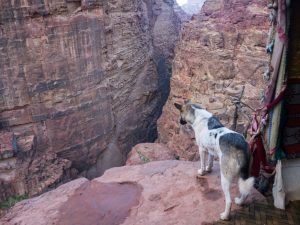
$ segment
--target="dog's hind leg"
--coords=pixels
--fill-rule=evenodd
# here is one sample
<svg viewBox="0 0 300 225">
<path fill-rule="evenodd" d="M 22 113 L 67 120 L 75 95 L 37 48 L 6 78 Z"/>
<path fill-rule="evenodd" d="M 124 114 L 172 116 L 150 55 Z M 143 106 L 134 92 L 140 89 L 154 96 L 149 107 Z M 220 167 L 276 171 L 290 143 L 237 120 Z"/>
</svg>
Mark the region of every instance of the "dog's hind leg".
<svg viewBox="0 0 300 225">
<path fill-rule="evenodd" d="M 198 170 L 198 174 L 202 176 L 205 174 L 205 158 L 206 152 L 203 150 L 199 148 L 200 160 L 200 169 Z"/>
<path fill-rule="evenodd" d="M 220 218 L 223 220 L 228 220 L 229 218 L 230 211 L 231 207 L 231 203 L 230 188 L 230 181 L 221 173 L 221 183 L 222 187 L 225 197 L 226 204 L 224 212 L 220 214 Z"/>
<path fill-rule="evenodd" d="M 242 205 L 244 202 L 247 196 L 248 195 L 243 194 L 242 193 L 240 197 L 235 197 L 235 203 L 238 205 Z"/>
<path fill-rule="evenodd" d="M 207 165 L 205 169 L 205 171 L 209 173 L 210 172 L 212 171 L 213 163 L 214 156 L 212 154 L 208 153 L 208 156 Z"/>
<path fill-rule="evenodd" d="M 235 198 L 235 202 L 238 206 L 239 205 L 243 204 L 246 198 L 250 192 L 252 187 L 253 187 L 254 183 L 254 179 L 255 178 L 251 177 L 247 179 L 239 178 L 239 179 L 238 183 L 241 196 Z"/>
</svg>

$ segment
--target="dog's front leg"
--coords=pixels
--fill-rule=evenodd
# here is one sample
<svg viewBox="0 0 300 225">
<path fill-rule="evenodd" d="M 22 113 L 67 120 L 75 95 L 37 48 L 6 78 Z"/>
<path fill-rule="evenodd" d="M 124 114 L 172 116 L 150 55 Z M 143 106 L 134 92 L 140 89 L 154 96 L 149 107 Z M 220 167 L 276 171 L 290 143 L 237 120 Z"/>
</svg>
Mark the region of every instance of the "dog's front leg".
<svg viewBox="0 0 300 225">
<path fill-rule="evenodd" d="M 206 172 L 210 173 L 212 171 L 213 163 L 214 156 L 212 154 L 208 153 L 208 158 L 207 165 L 205 169 Z"/>
<path fill-rule="evenodd" d="M 200 160 L 200 169 L 198 170 L 198 174 L 202 176 L 205 174 L 205 158 L 206 152 L 202 149 L 199 148 Z"/>
</svg>

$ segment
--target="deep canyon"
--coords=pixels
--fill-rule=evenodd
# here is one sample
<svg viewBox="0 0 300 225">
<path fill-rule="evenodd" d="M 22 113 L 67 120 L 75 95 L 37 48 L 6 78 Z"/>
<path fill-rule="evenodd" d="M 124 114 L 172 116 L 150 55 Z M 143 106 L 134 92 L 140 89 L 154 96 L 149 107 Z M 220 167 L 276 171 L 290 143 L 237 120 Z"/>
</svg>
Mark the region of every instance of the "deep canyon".
<svg viewBox="0 0 300 225">
<path fill-rule="evenodd" d="M 157 136 L 156 123 L 169 92 L 169 78 L 171 74 L 171 64 L 174 54 L 175 43 L 179 37 L 180 17 L 173 10 L 174 1 L 152 0 L 119 1 L 115 0 L 52 0 L 26 1 L 1 1 L 0 18 L 0 89 L 1 93 L 0 104 L 1 153 L 0 164 L 0 200 L 4 200 L 9 196 L 27 193 L 34 195 L 61 182 L 80 176 L 91 178 L 101 175 L 106 169 L 124 164 L 128 153 L 135 144 L 142 142 L 153 142 Z"/>
<path fill-rule="evenodd" d="M 101 176 L 108 168 L 124 165 L 129 152 L 136 144 L 146 142 L 158 142 L 152 150 L 161 149 L 165 152 L 166 159 L 180 159 L 194 161 L 198 159 L 197 148 L 193 140 L 192 133 L 188 127 L 180 127 L 178 123 L 179 113 L 174 109 L 173 104 L 189 99 L 199 103 L 218 116 L 225 125 L 242 132 L 246 129 L 247 119 L 251 114 L 250 110 L 233 102 L 237 99 L 255 108 L 260 102 L 260 96 L 266 85 L 263 75 L 268 64 L 269 56 L 264 52 L 269 29 L 267 1 L 255 0 L 206 0 L 201 11 L 193 16 L 187 14 L 172 0 L 45 0 L 35 1 L 25 0 L 8 1 L 0 0 L 0 110 L 0 202 L 11 196 L 27 194 L 34 196 L 72 179 L 82 176 L 90 179 Z M 184 168 L 194 168 L 194 165 L 170 163 L 166 167 L 174 170 L 180 175 L 174 165 Z M 133 172 L 135 183 L 140 175 L 136 165 Z M 150 174 L 151 166 L 143 167 Z M 78 185 L 89 181 L 81 180 Z M 193 179 L 190 173 L 188 179 Z"/>
</svg>

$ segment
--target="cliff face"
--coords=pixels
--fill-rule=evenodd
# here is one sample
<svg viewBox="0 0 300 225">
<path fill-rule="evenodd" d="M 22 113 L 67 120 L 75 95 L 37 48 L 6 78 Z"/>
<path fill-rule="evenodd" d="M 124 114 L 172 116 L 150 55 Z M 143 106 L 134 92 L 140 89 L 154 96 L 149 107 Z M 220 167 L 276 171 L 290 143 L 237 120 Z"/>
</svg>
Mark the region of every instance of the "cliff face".
<svg viewBox="0 0 300 225">
<path fill-rule="evenodd" d="M 173 106 L 174 102 L 181 102 L 185 99 L 191 99 L 205 107 L 220 118 L 223 124 L 242 133 L 245 128 L 247 121 L 243 115 L 251 115 L 251 111 L 245 107 L 240 108 L 234 104 L 234 97 L 256 109 L 260 104 L 260 95 L 265 86 L 263 74 L 268 64 L 268 57 L 265 51 L 269 25 L 266 5 L 267 1 L 253 0 L 206 0 L 200 14 L 195 15 L 192 20 L 183 26 L 178 44 L 175 53 L 175 58 L 173 64 L 173 74 L 171 80 L 171 92 L 158 123 L 159 135 L 159 142 L 164 143 L 183 159 L 192 160 L 196 159 L 198 150 L 193 141 L 193 131 L 187 127 L 179 126 L 179 113 Z"/>
<path fill-rule="evenodd" d="M 10 175 L 0 176 L 0 188 L 9 186 L 9 192 L 3 192 L 0 200 L 12 194 L 37 193 L 67 177 L 72 177 L 79 173 L 90 178 L 102 174 L 105 169 L 123 164 L 128 151 L 137 143 L 156 139 L 156 122 L 167 94 L 165 90 L 166 82 L 170 74 L 170 62 L 180 26 L 179 20 L 173 11 L 173 1 L 151 0 L 118 1 L 114 0 L 97 1 L 93 0 L 56 0 L 26 1 L 0 1 L 0 93 L 0 128 L 10 140 L 15 140 L 15 145 L 10 148 L 12 154 L 0 160 L 0 173 Z M 11 158 L 17 163 L 10 167 Z"/>
</svg>

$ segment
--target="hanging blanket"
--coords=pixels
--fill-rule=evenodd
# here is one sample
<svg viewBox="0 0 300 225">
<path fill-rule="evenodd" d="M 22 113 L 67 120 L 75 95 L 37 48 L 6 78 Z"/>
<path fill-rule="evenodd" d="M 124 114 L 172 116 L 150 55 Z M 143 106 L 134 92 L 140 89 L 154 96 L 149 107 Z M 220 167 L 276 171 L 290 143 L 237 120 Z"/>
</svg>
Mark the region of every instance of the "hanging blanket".
<svg viewBox="0 0 300 225">
<path fill-rule="evenodd" d="M 287 112 L 286 115 L 286 123 L 285 127 L 283 143 L 287 158 L 296 158 L 300 157 L 300 79 L 290 79 L 288 83 L 289 83 L 286 95 L 286 102 L 285 107 Z"/>
<path fill-rule="evenodd" d="M 269 108 L 269 122 L 266 128 L 265 133 L 265 143 L 267 144 L 267 148 L 268 154 L 272 160 L 281 158 L 285 155 L 281 153 L 280 143 L 280 139 L 282 135 L 282 129 L 281 131 L 282 123 L 282 101 L 284 94 L 285 87 L 286 53 L 286 48 L 281 42 L 277 36 L 278 39 L 275 39 L 275 44 L 282 45 L 279 51 L 281 51 L 281 54 L 276 54 L 276 50 L 274 53 L 273 58 L 278 57 L 278 58 L 274 63 L 274 68 L 278 69 L 277 74 L 277 79 L 273 78 L 275 79 L 271 82 L 274 84 L 273 91 L 273 95 L 271 99 L 267 102 L 266 107 Z"/>
<path fill-rule="evenodd" d="M 288 65 L 287 69 L 288 77 L 288 87 L 286 95 L 286 102 L 285 106 L 287 114 L 285 114 L 286 122 L 283 142 L 283 146 L 287 156 L 287 158 L 300 158 L 300 29 L 299 25 L 300 15 L 299 11 L 300 7 L 300 1 L 294 1 L 292 8 L 294 9 L 291 15 L 290 24 L 289 46 L 288 55 Z"/>
</svg>

